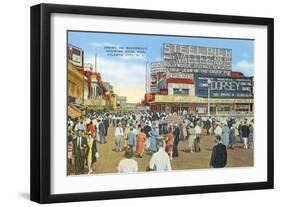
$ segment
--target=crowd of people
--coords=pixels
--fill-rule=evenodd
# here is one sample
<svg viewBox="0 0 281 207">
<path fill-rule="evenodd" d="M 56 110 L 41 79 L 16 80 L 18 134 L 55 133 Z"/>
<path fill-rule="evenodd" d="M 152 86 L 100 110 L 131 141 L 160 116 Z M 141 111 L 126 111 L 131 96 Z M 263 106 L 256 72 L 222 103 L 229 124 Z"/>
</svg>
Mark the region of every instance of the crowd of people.
<svg viewBox="0 0 281 207">
<path fill-rule="evenodd" d="M 200 118 L 196 116 L 189 115 L 186 111 L 180 113 L 150 112 L 105 113 L 90 112 L 85 115 L 75 119 L 68 118 L 68 175 L 73 174 L 77 175 L 85 173 L 86 168 L 89 175 L 94 172 L 93 165 L 98 159 L 100 155 L 97 148 L 97 142 L 102 145 L 107 143 L 108 139 L 115 139 L 115 152 L 125 152 L 125 158 L 121 160 L 116 168 L 118 172 L 123 173 L 138 172 L 138 164 L 132 157 L 142 158 L 145 152 L 152 155 L 147 170 L 152 171 L 171 171 L 171 162 L 174 158 L 179 156 L 178 146 L 180 141 L 188 141 L 187 150 L 192 153 L 201 151 L 200 139 L 204 131 L 208 135 L 215 135 L 216 139 L 216 143 L 214 146 L 210 160 L 210 167 L 225 167 L 227 163 L 227 149 L 235 150 L 236 144 L 236 137 L 238 137 L 246 150 L 253 144 L 253 120 L 243 119 L 243 120 L 231 118 L 227 119 L 206 117 Z M 114 137 L 108 137 L 108 131 L 109 127 L 114 128 Z M 170 117 L 180 117 L 173 122 Z"/>
</svg>

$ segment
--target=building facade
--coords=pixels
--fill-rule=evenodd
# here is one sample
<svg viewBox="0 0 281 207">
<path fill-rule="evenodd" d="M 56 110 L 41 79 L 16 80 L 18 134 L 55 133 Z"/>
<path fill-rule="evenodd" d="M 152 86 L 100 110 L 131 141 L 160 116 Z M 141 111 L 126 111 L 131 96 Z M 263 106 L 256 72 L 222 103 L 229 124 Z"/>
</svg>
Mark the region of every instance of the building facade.
<svg viewBox="0 0 281 207">
<path fill-rule="evenodd" d="M 223 48 L 210 48 L 198 46 L 168 44 L 164 43 L 162 51 L 163 51 L 162 58 L 160 62 L 151 63 L 149 73 L 151 77 L 145 79 L 149 82 L 145 84 L 150 86 L 149 92 L 145 94 L 143 104 L 149 106 L 151 111 L 172 112 L 170 113 L 186 111 L 191 114 L 196 114 L 200 116 L 206 116 L 208 112 L 208 104 L 210 107 L 210 114 L 219 116 L 246 115 L 252 115 L 254 111 L 253 77 L 245 77 L 243 73 L 232 71 L 232 50 Z"/>
<path fill-rule="evenodd" d="M 82 103 L 83 101 L 84 91 L 83 76 L 84 78 L 82 71 L 81 73 L 81 69 L 74 65 L 70 63 L 68 65 L 68 97 L 71 97 L 74 101 L 78 103 Z"/>
</svg>

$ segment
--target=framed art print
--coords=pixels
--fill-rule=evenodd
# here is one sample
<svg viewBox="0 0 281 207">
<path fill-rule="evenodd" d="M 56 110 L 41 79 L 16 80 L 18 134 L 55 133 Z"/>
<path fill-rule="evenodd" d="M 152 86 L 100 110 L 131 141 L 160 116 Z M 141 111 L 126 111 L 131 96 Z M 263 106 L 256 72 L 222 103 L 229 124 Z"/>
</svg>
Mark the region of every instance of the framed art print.
<svg viewBox="0 0 281 207">
<path fill-rule="evenodd" d="M 142 10 L 46 4 L 31 6 L 31 200 L 43 203 L 109 199 L 201 193 L 273 188 L 273 19 L 269 18 L 233 16 Z"/>
</svg>

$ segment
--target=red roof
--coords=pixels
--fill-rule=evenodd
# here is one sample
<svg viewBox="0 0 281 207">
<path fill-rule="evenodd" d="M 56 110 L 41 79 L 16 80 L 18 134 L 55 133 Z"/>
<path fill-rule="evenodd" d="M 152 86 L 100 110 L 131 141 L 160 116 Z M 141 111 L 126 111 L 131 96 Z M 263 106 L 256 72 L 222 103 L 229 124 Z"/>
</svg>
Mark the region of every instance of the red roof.
<svg viewBox="0 0 281 207">
<path fill-rule="evenodd" d="M 193 80 L 192 79 L 188 79 L 174 78 L 169 78 L 168 80 L 167 78 L 167 83 L 172 83 L 187 84 L 194 84 Z"/>
<path fill-rule="evenodd" d="M 244 77 L 244 74 L 241 72 L 234 71 L 232 72 L 231 73 L 231 77 L 237 78 Z"/>
</svg>

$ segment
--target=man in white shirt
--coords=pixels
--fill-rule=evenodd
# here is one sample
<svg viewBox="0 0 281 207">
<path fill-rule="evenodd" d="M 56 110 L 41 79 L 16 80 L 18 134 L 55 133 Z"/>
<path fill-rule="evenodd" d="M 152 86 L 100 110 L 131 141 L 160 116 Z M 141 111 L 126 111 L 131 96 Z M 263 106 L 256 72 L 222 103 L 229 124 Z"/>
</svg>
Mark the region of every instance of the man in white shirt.
<svg viewBox="0 0 281 207">
<path fill-rule="evenodd" d="M 119 152 L 117 151 L 122 151 L 122 147 L 121 144 L 122 146 L 121 142 L 122 144 L 122 139 L 124 135 L 123 128 L 121 126 L 121 122 L 119 122 L 117 128 L 115 129 L 116 145 L 116 151 Z"/>
<path fill-rule="evenodd" d="M 157 152 L 153 154 L 151 159 L 149 165 L 150 170 L 155 171 L 171 171 L 171 165 L 169 157 L 167 153 L 166 153 L 164 149 L 164 145 L 163 141 L 159 141 L 158 144 L 158 152 Z"/>
<path fill-rule="evenodd" d="M 84 132 L 86 131 L 85 125 L 84 125 L 82 120 L 81 120 L 76 124 L 75 129 L 76 132 L 80 130 Z"/>
<path fill-rule="evenodd" d="M 217 137 L 221 137 L 222 135 L 222 127 L 221 129 L 220 123 L 218 123 L 216 128 L 215 128 L 214 132 L 216 136 Z"/>
<path fill-rule="evenodd" d="M 132 149 L 130 148 L 126 150 L 125 155 L 126 158 L 122 159 L 119 163 L 117 169 L 119 173 L 134 173 L 138 171 L 138 165 L 136 161 L 132 159 L 132 158 L 134 154 Z"/>
<path fill-rule="evenodd" d="M 196 123 L 195 129 L 194 127 L 195 133 L 196 135 L 200 135 L 202 133 L 201 130 L 200 125 L 199 127 L 198 123 Z"/>
<path fill-rule="evenodd" d="M 195 152 L 197 152 L 201 151 L 200 138 L 200 134 L 201 136 L 202 131 L 197 121 L 195 128 L 194 129 L 196 137 L 195 139 L 194 146 Z"/>
</svg>

